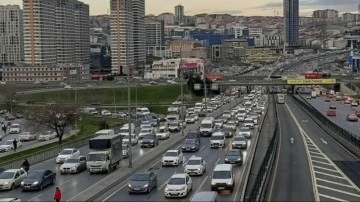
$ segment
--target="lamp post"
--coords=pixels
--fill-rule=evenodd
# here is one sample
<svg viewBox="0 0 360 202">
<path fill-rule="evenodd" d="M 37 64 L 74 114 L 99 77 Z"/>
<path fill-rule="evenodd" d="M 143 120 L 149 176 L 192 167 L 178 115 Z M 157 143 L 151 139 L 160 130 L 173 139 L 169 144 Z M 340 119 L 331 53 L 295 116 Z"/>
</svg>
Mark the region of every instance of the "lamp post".
<svg viewBox="0 0 360 202">
<path fill-rule="evenodd" d="M 182 75 L 183 62 L 181 58 L 180 63 L 180 78 L 181 94 L 181 119 L 182 123 L 181 125 L 182 129 L 181 127 L 181 133 L 183 137 L 184 135 L 184 125 L 185 123 L 184 116 L 185 118 L 184 113 L 184 101 L 183 84 L 183 73 Z"/>
<path fill-rule="evenodd" d="M 131 101 L 130 96 L 130 69 L 128 48 L 128 37 L 129 31 L 128 33 L 128 28 L 126 28 L 126 38 L 125 36 L 126 42 L 126 56 L 127 54 L 126 61 L 128 70 L 127 75 L 127 82 L 128 100 L 128 125 L 129 131 L 128 133 L 129 137 L 128 144 L 129 150 L 129 154 L 128 159 L 129 157 L 129 163 L 128 167 L 131 168 L 132 168 L 132 152 L 131 145 L 132 147 L 131 140 L 131 109 L 130 105 Z"/>
</svg>

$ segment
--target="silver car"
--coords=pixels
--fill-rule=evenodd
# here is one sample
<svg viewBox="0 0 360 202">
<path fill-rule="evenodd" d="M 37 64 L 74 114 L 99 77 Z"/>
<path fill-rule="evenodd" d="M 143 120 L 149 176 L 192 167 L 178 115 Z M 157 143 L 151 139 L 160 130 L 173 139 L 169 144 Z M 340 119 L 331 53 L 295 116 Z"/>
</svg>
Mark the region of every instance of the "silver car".
<svg viewBox="0 0 360 202">
<path fill-rule="evenodd" d="M 247 138 L 251 138 L 251 129 L 248 127 L 241 127 L 237 134 L 237 136 L 243 136 Z"/>
<path fill-rule="evenodd" d="M 74 156 L 65 161 L 65 163 L 60 166 L 60 174 L 68 174 L 79 173 L 86 170 L 86 157 L 82 156 Z"/>
</svg>

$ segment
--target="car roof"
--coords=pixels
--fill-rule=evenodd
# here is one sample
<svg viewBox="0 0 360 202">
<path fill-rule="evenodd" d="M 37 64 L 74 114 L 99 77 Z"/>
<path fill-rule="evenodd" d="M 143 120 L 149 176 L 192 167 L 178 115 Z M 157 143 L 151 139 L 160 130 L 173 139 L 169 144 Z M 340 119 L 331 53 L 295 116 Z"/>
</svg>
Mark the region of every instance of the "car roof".
<svg viewBox="0 0 360 202">
<path fill-rule="evenodd" d="M 65 148 L 62 150 L 75 150 L 77 148 Z"/>
<path fill-rule="evenodd" d="M 180 150 L 167 150 L 167 152 L 178 152 Z"/>
<path fill-rule="evenodd" d="M 191 160 L 200 160 L 204 158 L 196 156 L 192 156 L 188 159 Z"/>
<path fill-rule="evenodd" d="M 173 174 L 170 178 L 184 178 L 188 175 L 187 174 L 183 173 L 175 173 L 177 174 Z"/>
<path fill-rule="evenodd" d="M 216 132 L 215 132 L 211 135 L 214 136 L 224 136 L 224 133 L 222 131 L 218 131 Z"/>
<path fill-rule="evenodd" d="M 159 129 L 166 129 L 168 127 L 164 126 L 160 126 Z"/>
<path fill-rule="evenodd" d="M 231 164 L 217 164 L 214 169 L 214 171 L 216 171 L 229 170 L 233 167 L 232 166 Z"/>
</svg>

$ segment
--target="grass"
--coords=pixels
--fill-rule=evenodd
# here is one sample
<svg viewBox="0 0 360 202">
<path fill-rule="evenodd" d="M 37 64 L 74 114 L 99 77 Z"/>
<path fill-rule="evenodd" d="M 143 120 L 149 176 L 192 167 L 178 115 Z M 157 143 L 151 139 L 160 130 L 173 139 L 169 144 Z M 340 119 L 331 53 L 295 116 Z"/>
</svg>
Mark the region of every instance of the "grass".
<svg viewBox="0 0 360 202">
<path fill-rule="evenodd" d="M 65 139 L 63 139 L 63 144 L 76 141 L 77 140 L 89 137 L 95 133 L 99 128 L 99 124 L 102 119 L 87 117 L 83 117 L 81 123 L 78 123 L 80 127 L 80 131 L 77 134 Z M 21 159 L 33 154 L 52 148 L 58 146 L 59 144 L 58 142 L 55 142 L 51 143 L 34 148 L 17 152 L 0 158 L 0 162 L 7 162 L 16 159 Z M 107 121 L 111 129 L 112 128 L 117 127 L 122 125 L 124 122 L 123 120 L 115 119 L 108 119 Z"/>
</svg>

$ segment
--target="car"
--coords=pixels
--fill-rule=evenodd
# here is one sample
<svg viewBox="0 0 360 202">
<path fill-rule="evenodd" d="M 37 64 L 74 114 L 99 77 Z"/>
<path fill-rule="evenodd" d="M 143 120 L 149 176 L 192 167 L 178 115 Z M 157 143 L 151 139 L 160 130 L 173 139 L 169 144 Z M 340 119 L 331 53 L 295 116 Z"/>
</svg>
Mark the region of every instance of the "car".
<svg viewBox="0 0 360 202">
<path fill-rule="evenodd" d="M 51 140 L 56 138 L 57 136 L 56 132 L 50 131 L 45 131 L 45 132 L 39 135 L 38 137 L 38 141 L 46 141 Z"/>
<path fill-rule="evenodd" d="M 128 192 L 129 194 L 140 193 L 150 193 L 152 189 L 156 188 L 157 186 L 157 176 L 154 172 L 150 171 L 146 171 L 144 172 L 139 172 L 134 174 L 131 178 L 128 184 Z"/>
<path fill-rule="evenodd" d="M 224 132 L 218 131 L 216 132 L 215 132 L 211 135 L 210 142 L 210 147 L 213 148 L 225 148 L 225 136 Z"/>
<path fill-rule="evenodd" d="M 167 182 L 164 191 L 165 198 L 171 198 L 176 197 L 174 198 L 182 197 L 186 197 L 188 194 L 192 189 L 192 187 L 193 183 L 191 178 L 188 174 L 184 173 L 178 173 L 172 175 Z"/>
<path fill-rule="evenodd" d="M 346 120 L 347 118 L 347 121 L 357 122 L 358 120 L 358 116 L 355 114 L 348 114 Z"/>
<path fill-rule="evenodd" d="M 325 98 L 325 102 L 331 102 L 331 99 L 329 98 Z"/>
<path fill-rule="evenodd" d="M 14 148 L 13 140 L 9 140 L 5 141 L 1 146 L 0 144 L 0 152 L 7 152 L 15 149 Z M 22 146 L 22 144 L 19 139 L 15 139 L 17 140 L 17 148 L 21 148 Z"/>
<path fill-rule="evenodd" d="M 179 132 L 181 129 L 181 125 L 179 121 L 171 121 L 170 123 L 169 121 L 168 128 L 170 132 Z"/>
<path fill-rule="evenodd" d="M 204 159 L 202 157 L 192 156 L 187 162 L 185 165 L 184 170 L 184 172 L 188 174 L 189 175 L 202 175 L 206 170 L 206 163 Z"/>
<path fill-rule="evenodd" d="M 179 150 L 170 150 L 166 151 L 162 158 L 161 163 L 162 161 L 162 166 L 177 166 L 181 163 L 183 162 L 183 155 L 181 151 Z"/>
<path fill-rule="evenodd" d="M 16 119 L 16 117 L 14 115 L 10 114 L 6 114 L 5 117 L 6 122 L 7 121 L 11 121 Z"/>
<path fill-rule="evenodd" d="M 239 126 L 240 122 L 238 118 L 234 116 L 234 117 L 229 120 L 229 122 L 233 122 L 237 125 L 235 126 Z"/>
<path fill-rule="evenodd" d="M 17 134 L 21 132 L 21 128 L 20 124 L 16 123 L 14 123 L 10 125 L 9 133 L 12 134 Z"/>
<path fill-rule="evenodd" d="M 243 136 L 235 136 L 231 142 L 232 148 L 233 149 L 246 149 L 247 147 L 247 141 L 245 137 Z"/>
<path fill-rule="evenodd" d="M 232 113 L 229 111 L 224 111 L 222 116 L 226 117 L 227 119 L 231 119 L 232 117 Z"/>
<path fill-rule="evenodd" d="M 165 122 L 166 120 L 166 116 L 162 114 L 158 114 L 158 118 L 160 122 Z"/>
<path fill-rule="evenodd" d="M 255 125 L 259 124 L 258 123 L 258 119 L 259 121 L 260 115 L 258 113 L 254 112 L 251 112 L 247 114 L 247 118 L 252 118 L 254 122 Z"/>
<path fill-rule="evenodd" d="M 185 118 L 185 122 L 188 124 L 194 124 L 196 121 L 194 116 L 190 115 L 189 115 Z"/>
<path fill-rule="evenodd" d="M 143 120 L 140 125 L 141 130 L 142 129 L 145 128 L 152 128 L 152 123 L 151 122 L 147 120 Z"/>
<path fill-rule="evenodd" d="M 160 141 L 161 140 L 162 140 L 170 138 L 170 133 L 167 127 L 166 126 L 163 126 L 159 127 L 159 128 L 157 132 L 156 131 L 156 135 Z"/>
<path fill-rule="evenodd" d="M 138 144 L 138 139 L 136 135 L 135 134 L 131 134 L 131 140 L 130 138 L 131 144 L 131 145 L 135 145 Z M 123 140 L 122 138 L 123 145 L 124 144 L 128 144 L 129 142 L 129 136 L 128 134 L 126 135 L 122 135 Z"/>
<path fill-rule="evenodd" d="M 195 152 L 199 150 L 199 145 L 200 145 L 198 141 L 199 140 L 193 139 L 186 139 L 184 144 L 182 146 L 182 151 L 184 151 L 184 152 L 186 151 L 188 152 L 192 151 L 190 152 Z"/>
<path fill-rule="evenodd" d="M 36 140 L 37 137 L 36 134 L 35 134 L 28 132 L 22 132 L 19 136 L 19 140 L 23 142 L 26 141 Z"/>
<path fill-rule="evenodd" d="M 243 163 L 243 156 L 242 152 L 238 149 L 234 149 L 227 151 L 225 155 L 224 162 L 226 164 L 233 164 L 240 165 L 240 167 Z"/>
<path fill-rule="evenodd" d="M 214 169 L 212 174 L 211 181 L 211 191 L 225 190 L 227 189 L 231 191 L 229 192 L 232 192 L 235 186 L 235 181 L 233 172 L 233 168 L 231 164 L 217 164 Z"/>
<path fill-rule="evenodd" d="M 244 121 L 243 126 L 245 127 L 249 127 L 251 129 L 255 128 L 254 120 L 251 118 L 246 118 Z"/>
<path fill-rule="evenodd" d="M 248 127 L 241 127 L 238 132 L 237 135 L 239 136 L 243 136 L 247 138 L 251 138 L 251 129 Z"/>
<path fill-rule="evenodd" d="M 224 124 L 224 121 L 221 119 L 215 119 L 214 124 L 215 122 L 215 127 L 218 128 L 222 128 Z"/>
<path fill-rule="evenodd" d="M 128 144 L 123 143 L 122 146 L 122 152 L 123 158 L 125 158 L 129 157 L 129 155 L 130 149 Z"/>
<path fill-rule="evenodd" d="M 159 84 L 155 81 L 150 81 L 149 84 L 153 85 L 157 85 Z"/>
<path fill-rule="evenodd" d="M 354 100 L 354 101 L 351 102 L 351 106 L 356 107 L 360 104 L 358 102 Z"/>
<path fill-rule="evenodd" d="M 329 109 L 336 109 L 337 108 L 335 104 L 330 104 L 329 107 Z"/>
<path fill-rule="evenodd" d="M 200 145 L 201 141 L 200 132 L 198 131 L 193 130 L 189 131 L 186 135 L 185 140 L 188 140 L 193 139 L 198 141 Z"/>
<path fill-rule="evenodd" d="M 24 117 L 23 113 L 19 112 L 16 112 L 15 115 L 16 119 L 20 119 L 24 118 Z"/>
<path fill-rule="evenodd" d="M 223 127 L 225 128 L 221 129 L 221 133 L 222 131 L 224 133 L 226 138 L 234 137 L 233 136 L 234 132 L 235 133 L 233 129 L 234 128 L 228 127 Z"/>
<path fill-rule="evenodd" d="M 151 128 L 142 128 L 139 133 L 138 136 L 140 139 L 149 134 L 154 134 L 154 130 L 151 126 Z"/>
<path fill-rule="evenodd" d="M 87 169 L 86 164 L 86 157 L 84 156 L 72 156 L 63 163 L 60 167 L 60 174 L 76 174 L 86 170 Z"/>
<path fill-rule="evenodd" d="M 237 118 L 239 122 L 244 122 L 246 117 L 246 115 L 240 114 L 239 115 L 238 113 Z"/>
<path fill-rule="evenodd" d="M 64 149 L 60 152 L 56 158 L 56 163 L 59 164 L 66 162 L 68 159 L 74 156 L 79 156 L 81 151 L 76 148 L 67 148 L 65 149 Z"/>
<path fill-rule="evenodd" d="M 144 135 L 142 140 L 140 140 L 140 146 L 141 148 L 148 147 L 153 147 L 157 146 L 159 142 L 157 141 L 159 141 L 155 134 L 147 134 L 145 135 Z"/>
<path fill-rule="evenodd" d="M 21 183 L 21 187 L 23 191 L 30 190 L 41 190 L 46 187 L 50 185 L 54 185 L 56 180 L 56 173 L 52 172 L 54 171 L 43 169 L 45 170 L 38 170 L 30 171 Z"/>
<path fill-rule="evenodd" d="M 229 121 L 222 127 L 226 128 L 230 128 L 234 131 L 236 131 L 237 127 L 236 123 L 233 121 Z"/>
<path fill-rule="evenodd" d="M 350 99 L 346 99 L 345 101 L 344 99 L 344 104 L 351 104 L 351 100 Z"/>
<path fill-rule="evenodd" d="M 21 199 L 17 198 L 0 198 L 0 202 L 21 202 Z"/>
<path fill-rule="evenodd" d="M 336 111 L 334 110 L 329 110 L 326 112 L 327 116 L 336 116 Z"/>
<path fill-rule="evenodd" d="M 201 109 L 198 113 L 198 116 L 201 117 L 205 117 L 206 115 L 206 111 L 202 110 Z"/>
<path fill-rule="evenodd" d="M 360 117 L 360 111 L 356 111 L 355 114 L 358 116 L 356 117 Z"/>
<path fill-rule="evenodd" d="M 10 169 L 5 171 L 0 174 L 0 190 L 13 190 L 17 187 L 21 185 L 21 183 L 23 180 L 27 175 L 27 173 L 22 169 Z"/>
</svg>

